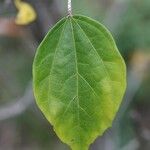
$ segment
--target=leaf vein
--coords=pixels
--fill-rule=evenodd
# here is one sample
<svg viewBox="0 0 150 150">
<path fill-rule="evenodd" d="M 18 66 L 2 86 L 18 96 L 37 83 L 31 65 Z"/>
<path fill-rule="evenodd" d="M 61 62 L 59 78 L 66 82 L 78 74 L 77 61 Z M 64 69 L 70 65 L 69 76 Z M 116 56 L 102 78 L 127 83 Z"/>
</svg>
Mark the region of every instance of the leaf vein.
<svg viewBox="0 0 150 150">
<path fill-rule="evenodd" d="M 93 92 L 94 92 L 95 96 L 99 97 L 99 96 L 94 89 L 86 79 L 79 73 L 78 74 L 83 81 L 88 85 Z"/>
<path fill-rule="evenodd" d="M 58 48 L 57 48 L 61 40 L 61 38 L 65 29 L 65 26 L 67 22 L 67 19 L 65 22 L 61 33 L 57 44 L 53 58 L 51 67 L 50 68 L 48 80 L 48 91 L 47 89 L 48 95 L 48 99 L 50 102 L 50 96 L 49 98 L 50 94 L 49 96 L 50 90 L 50 78 L 52 70 L 54 63 L 56 55 Z"/>
<path fill-rule="evenodd" d="M 51 56 L 51 52 L 50 54 L 43 58 L 40 62 L 36 67 L 39 68 L 44 61 Z M 57 32 L 63 25 L 64 27 L 64 25 L 66 21 L 53 33 L 54 35 L 56 31 Z M 59 40 L 58 41 L 56 45 L 56 47 L 57 47 Z"/>
</svg>

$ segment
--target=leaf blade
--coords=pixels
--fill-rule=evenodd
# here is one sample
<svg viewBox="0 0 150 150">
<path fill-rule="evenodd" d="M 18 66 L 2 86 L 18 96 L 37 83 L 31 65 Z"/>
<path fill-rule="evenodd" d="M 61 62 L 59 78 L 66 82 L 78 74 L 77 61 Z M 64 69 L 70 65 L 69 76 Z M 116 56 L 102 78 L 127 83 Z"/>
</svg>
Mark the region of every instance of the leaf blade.
<svg viewBox="0 0 150 150">
<path fill-rule="evenodd" d="M 90 144 L 94 141 L 97 136 L 102 134 L 111 124 L 117 111 L 124 93 L 126 85 L 126 81 L 125 77 L 126 73 L 125 65 L 121 56 L 120 55 L 113 39 L 109 32 L 100 24 L 84 16 L 75 16 L 71 17 L 65 18 L 53 28 L 53 30 L 49 32 L 47 36 L 39 47 L 33 66 L 34 91 L 38 105 L 47 118 L 54 127 L 55 131 L 62 141 L 70 145 L 73 150 L 86 150 Z M 51 72 L 49 74 L 45 68 L 51 68 Z M 43 81 L 41 77 L 44 74 L 47 78 Z M 51 47 L 49 43 L 56 45 Z M 57 41 L 59 37 L 61 40 Z M 59 43 L 54 42 L 55 40 Z"/>
</svg>

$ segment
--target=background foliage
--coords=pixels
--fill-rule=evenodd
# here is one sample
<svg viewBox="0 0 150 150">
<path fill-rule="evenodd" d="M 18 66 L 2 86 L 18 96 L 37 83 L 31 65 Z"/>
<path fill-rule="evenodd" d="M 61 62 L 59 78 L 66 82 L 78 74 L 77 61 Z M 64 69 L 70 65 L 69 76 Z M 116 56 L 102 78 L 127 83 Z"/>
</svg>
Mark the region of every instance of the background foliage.
<svg viewBox="0 0 150 150">
<path fill-rule="evenodd" d="M 49 124 L 38 109 L 33 99 L 31 83 L 32 77 L 32 63 L 36 48 L 41 41 L 47 31 L 51 27 L 62 17 L 66 15 L 67 0 L 24 0 L 30 3 L 35 9 L 37 13 L 37 20 L 29 25 L 23 26 L 16 25 L 14 20 L 17 13 L 17 10 L 11 0 L 0 0 L 0 150 L 46 150 L 50 149 L 55 150 L 68 150 L 67 146 L 60 142 Z M 97 139 L 91 147 L 92 150 L 150 150 L 150 89 L 150 32 L 150 0 L 92 0 L 75 0 L 73 3 L 73 9 L 75 14 L 83 14 L 92 17 L 106 25 L 115 37 L 118 47 L 126 61 L 128 72 L 128 86 L 126 94 L 119 112 L 114 122 L 113 127 L 106 132 L 103 137 Z"/>
</svg>

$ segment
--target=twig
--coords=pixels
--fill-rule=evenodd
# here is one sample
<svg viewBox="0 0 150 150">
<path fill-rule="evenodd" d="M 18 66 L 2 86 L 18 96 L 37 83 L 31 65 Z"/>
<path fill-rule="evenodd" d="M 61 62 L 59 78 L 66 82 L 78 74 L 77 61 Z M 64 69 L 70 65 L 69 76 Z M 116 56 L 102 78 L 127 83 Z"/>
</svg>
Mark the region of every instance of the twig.
<svg viewBox="0 0 150 150">
<path fill-rule="evenodd" d="M 68 0 L 68 15 L 71 16 L 72 16 L 72 1 L 70 0 Z"/>
</svg>

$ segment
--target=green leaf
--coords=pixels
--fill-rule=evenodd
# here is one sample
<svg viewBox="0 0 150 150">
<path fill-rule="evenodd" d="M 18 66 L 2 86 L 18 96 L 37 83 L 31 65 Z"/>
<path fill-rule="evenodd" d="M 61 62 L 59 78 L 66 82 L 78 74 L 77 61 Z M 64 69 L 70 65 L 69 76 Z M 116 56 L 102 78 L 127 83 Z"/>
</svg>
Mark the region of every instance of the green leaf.
<svg viewBox="0 0 150 150">
<path fill-rule="evenodd" d="M 58 22 L 55 26 L 46 36 L 40 45 L 37 51 L 33 66 L 34 91 L 37 104 L 48 120 L 53 126 L 55 131 L 61 140 L 69 145 L 74 150 L 87 150 L 90 144 L 95 140 L 97 136 L 102 135 L 105 130 L 110 127 L 121 102 L 121 100 L 124 94 L 126 86 L 126 70 L 124 62 L 120 54 L 119 53 L 114 41 L 108 30 L 102 25 L 95 21 L 83 16 L 64 17 L 60 22 Z"/>
</svg>

